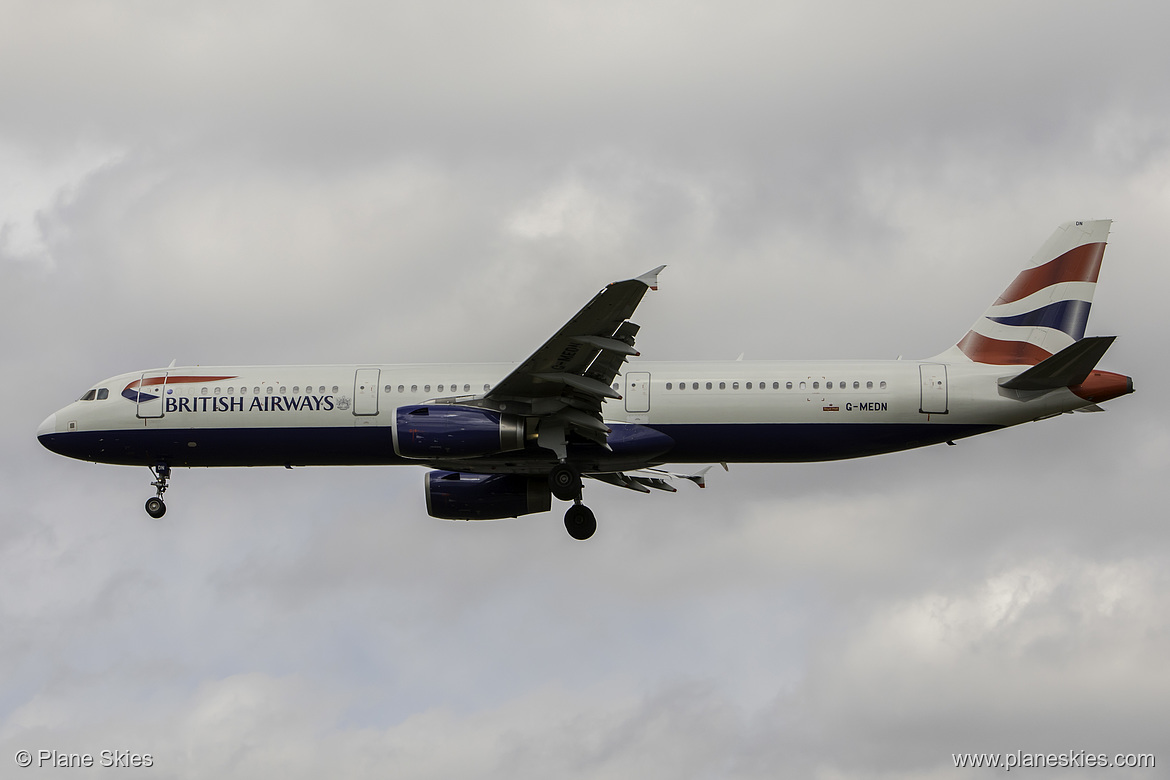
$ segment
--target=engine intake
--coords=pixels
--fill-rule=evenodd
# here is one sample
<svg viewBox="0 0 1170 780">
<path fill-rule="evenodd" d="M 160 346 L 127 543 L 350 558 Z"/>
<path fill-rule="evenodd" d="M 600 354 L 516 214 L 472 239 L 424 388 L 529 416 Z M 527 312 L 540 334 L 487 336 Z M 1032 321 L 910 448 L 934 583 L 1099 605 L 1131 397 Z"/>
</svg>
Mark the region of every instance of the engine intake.
<svg viewBox="0 0 1170 780">
<path fill-rule="evenodd" d="M 405 406 L 396 409 L 393 426 L 393 444 L 395 453 L 404 458 L 430 459 L 469 458 L 524 449 L 525 418 L 479 408 L 437 404 Z"/>
<path fill-rule="evenodd" d="M 453 520 L 489 520 L 506 518 L 547 511 L 551 509 L 551 492 L 546 478 L 513 474 L 498 474 L 484 475 L 445 471 L 431 471 L 426 474 L 425 487 L 427 510 L 432 517 Z"/>
</svg>

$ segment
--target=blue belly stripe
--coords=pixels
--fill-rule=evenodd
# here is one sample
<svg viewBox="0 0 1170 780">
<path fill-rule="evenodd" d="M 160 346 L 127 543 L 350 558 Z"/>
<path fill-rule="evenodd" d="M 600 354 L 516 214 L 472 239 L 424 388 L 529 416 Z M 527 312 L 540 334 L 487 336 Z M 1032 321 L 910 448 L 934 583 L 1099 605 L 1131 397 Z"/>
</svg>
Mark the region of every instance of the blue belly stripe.
<svg viewBox="0 0 1170 780">
<path fill-rule="evenodd" d="M 139 429 L 115 431 L 51 433 L 39 437 L 43 445 L 56 453 L 82 460 L 114 464 L 146 466 L 164 462 L 176 467 L 359 465 L 427 465 L 421 461 L 399 458 L 394 454 L 389 427 L 343 427 L 172 429 Z M 570 448 L 570 457 L 597 464 L 597 468 L 618 467 L 625 469 L 664 463 L 760 462 L 805 462 L 853 458 L 926 446 L 999 429 L 997 425 L 952 424 L 933 421 L 920 423 L 860 423 L 670 424 L 646 426 L 670 437 L 675 446 L 659 454 L 611 453 L 586 445 Z M 473 472 L 475 463 L 492 464 L 497 471 L 504 462 L 545 462 L 549 452 L 541 450 L 459 462 Z"/>
</svg>

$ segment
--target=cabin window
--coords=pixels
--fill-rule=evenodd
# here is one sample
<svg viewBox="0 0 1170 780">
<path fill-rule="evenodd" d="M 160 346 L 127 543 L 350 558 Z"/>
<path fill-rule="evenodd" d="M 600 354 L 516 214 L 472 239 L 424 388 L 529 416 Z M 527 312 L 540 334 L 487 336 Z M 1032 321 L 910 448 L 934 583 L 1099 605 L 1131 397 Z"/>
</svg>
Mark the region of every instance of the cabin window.
<svg viewBox="0 0 1170 780">
<path fill-rule="evenodd" d="M 428 394 L 431 390 L 431 386 L 430 384 L 426 384 L 425 386 L 424 384 L 424 392 L 428 392 Z"/>
<path fill-rule="evenodd" d="M 234 395 L 234 386 L 229 386 L 227 389 L 227 394 L 230 395 Z"/>
<path fill-rule="evenodd" d="M 292 390 L 293 394 L 298 394 L 299 392 L 299 386 L 293 386 Z M 282 388 L 282 393 L 284 390 L 284 388 Z"/>
<path fill-rule="evenodd" d="M 804 390 L 806 389 L 806 382 L 802 380 L 799 384 L 799 389 Z"/>
<path fill-rule="evenodd" d="M 287 391 L 285 386 L 280 386 L 280 392 L 281 394 L 285 394 Z"/>
<path fill-rule="evenodd" d="M 753 388 L 752 382 L 747 382 L 745 385 L 745 389 L 749 390 Z"/>
<path fill-rule="evenodd" d="M 385 393 L 389 393 L 392 392 L 392 386 L 390 385 L 385 385 L 384 390 Z"/>
<path fill-rule="evenodd" d="M 404 385 L 398 385 L 397 390 L 398 393 L 403 393 L 405 389 Z"/>
<path fill-rule="evenodd" d="M 266 386 L 266 394 L 272 394 L 274 391 L 274 387 L 270 386 Z"/>
<path fill-rule="evenodd" d="M 732 385 L 732 389 L 734 390 L 738 390 L 740 386 L 738 382 L 733 382 Z"/>
<path fill-rule="evenodd" d="M 833 389 L 833 382 L 831 381 L 827 381 L 826 384 L 826 389 Z"/>
<path fill-rule="evenodd" d="M 337 393 L 339 391 L 339 387 L 335 385 L 335 386 L 332 387 L 332 391 L 333 393 Z"/>
<path fill-rule="evenodd" d="M 667 382 L 665 386 L 666 391 L 667 390 L 671 390 L 672 388 L 672 384 L 671 382 Z"/>
<path fill-rule="evenodd" d="M 879 385 L 880 389 L 886 389 L 887 385 L 886 381 L 882 381 L 881 380 Z"/>
<path fill-rule="evenodd" d="M 203 395 L 207 395 L 209 391 L 208 387 L 205 386 L 201 388 L 201 394 Z"/>
<path fill-rule="evenodd" d="M 260 394 L 260 387 L 254 387 L 253 392 L 253 394 L 257 394 L 256 395 Z M 269 391 L 271 390 L 269 387 Z"/>
<path fill-rule="evenodd" d="M 788 391 L 793 389 L 793 384 L 791 381 L 787 381 L 785 387 Z"/>
<path fill-rule="evenodd" d="M 437 386 L 437 391 L 439 392 L 443 392 L 444 388 L 444 385 L 441 384 Z"/>
<path fill-rule="evenodd" d="M 872 389 L 873 387 L 873 382 L 871 381 L 867 381 L 866 384 L 866 389 Z"/>
<path fill-rule="evenodd" d="M 814 390 L 819 389 L 820 386 L 819 381 L 815 381 L 812 383 L 812 387 Z"/>
<path fill-rule="evenodd" d="M 490 384 L 485 383 L 483 387 L 484 392 L 488 392 L 490 389 Z"/>
<path fill-rule="evenodd" d="M 418 386 L 416 385 L 412 385 L 411 388 L 411 392 L 415 394 L 418 390 Z"/>
</svg>

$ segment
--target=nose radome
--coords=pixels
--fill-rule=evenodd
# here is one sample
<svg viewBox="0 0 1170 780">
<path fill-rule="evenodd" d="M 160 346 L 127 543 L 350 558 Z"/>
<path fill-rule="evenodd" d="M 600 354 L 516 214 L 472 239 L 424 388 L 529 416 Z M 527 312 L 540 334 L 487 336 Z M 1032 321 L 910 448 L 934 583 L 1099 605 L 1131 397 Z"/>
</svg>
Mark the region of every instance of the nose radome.
<svg viewBox="0 0 1170 780">
<path fill-rule="evenodd" d="M 56 432 L 56 413 L 50 415 L 38 426 L 37 435 L 39 437 Z"/>
</svg>

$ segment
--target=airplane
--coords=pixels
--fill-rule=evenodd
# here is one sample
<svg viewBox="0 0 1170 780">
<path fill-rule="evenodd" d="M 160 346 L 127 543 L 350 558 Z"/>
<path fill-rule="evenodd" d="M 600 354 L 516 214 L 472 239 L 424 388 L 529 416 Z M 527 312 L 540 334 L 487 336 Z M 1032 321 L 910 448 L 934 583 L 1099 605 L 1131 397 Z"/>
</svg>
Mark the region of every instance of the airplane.
<svg viewBox="0 0 1170 780">
<path fill-rule="evenodd" d="M 427 466 L 424 490 L 428 514 L 440 519 L 485 520 L 548 512 L 553 498 L 570 503 L 563 520 L 573 539 L 589 539 L 598 523 L 583 501 L 583 478 L 642 492 L 673 491 L 675 479 L 705 485 L 705 471 L 715 464 L 826 461 L 853 458 L 934 445 L 1070 412 L 1101 411 L 1100 403 L 1133 392 L 1133 378 L 1095 368 L 1115 337 L 1084 336 L 1111 220 L 1061 224 L 1001 295 L 954 346 L 925 360 L 643 362 L 634 346 L 639 327 L 629 319 L 664 267 L 605 287 L 535 352 L 520 363 L 386 365 L 169 367 L 137 371 L 105 379 L 40 423 L 38 441 L 55 453 L 85 461 L 149 467 L 156 491 L 144 508 L 155 519 L 167 511 L 163 499 L 173 467 L 408 465 Z M 711 464 L 695 474 L 661 468 L 665 464 Z"/>
</svg>

